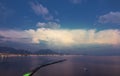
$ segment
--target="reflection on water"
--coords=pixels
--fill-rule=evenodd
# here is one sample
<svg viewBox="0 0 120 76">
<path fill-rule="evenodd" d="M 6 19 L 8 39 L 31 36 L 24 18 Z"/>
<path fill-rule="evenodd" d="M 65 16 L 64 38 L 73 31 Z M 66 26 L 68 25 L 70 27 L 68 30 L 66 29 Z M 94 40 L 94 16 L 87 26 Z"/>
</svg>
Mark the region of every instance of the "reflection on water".
<svg viewBox="0 0 120 76">
<path fill-rule="evenodd" d="M 42 68 L 33 75 L 34 76 L 120 76 L 120 56 L 41 56 L 37 57 L 38 56 L 34 57 L 12 57 L 4 58 L 0 58 L 0 76 L 21 76 L 25 73 L 32 70 L 36 67 L 42 64 L 62 59 L 67 59 L 67 61 L 60 63 L 59 63 Z"/>
</svg>

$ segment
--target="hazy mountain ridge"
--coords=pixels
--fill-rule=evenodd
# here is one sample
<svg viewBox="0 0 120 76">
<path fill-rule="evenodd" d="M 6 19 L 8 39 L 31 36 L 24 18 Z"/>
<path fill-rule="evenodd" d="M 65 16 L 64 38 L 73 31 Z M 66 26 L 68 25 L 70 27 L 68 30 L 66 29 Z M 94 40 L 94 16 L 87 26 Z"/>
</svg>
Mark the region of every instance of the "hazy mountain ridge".
<svg viewBox="0 0 120 76">
<path fill-rule="evenodd" d="M 119 49 L 114 49 L 100 50 L 95 49 L 97 50 L 89 50 L 81 49 L 78 51 L 73 50 L 75 51 L 68 51 L 70 52 L 66 51 L 68 52 L 63 52 L 59 53 L 53 50 L 49 49 L 41 49 L 37 51 L 33 52 L 32 52 L 28 50 L 21 49 L 17 49 L 10 47 L 0 47 L 0 53 L 13 54 L 29 54 L 44 55 L 48 55 L 48 54 L 52 55 L 56 54 L 61 55 L 65 54 L 66 55 L 84 55 L 99 56 L 120 56 L 120 52 Z"/>
<path fill-rule="evenodd" d="M 23 49 L 17 49 L 10 47 L 0 47 L 0 53 L 4 53 L 13 54 L 29 54 L 32 53 L 28 51 Z"/>
<path fill-rule="evenodd" d="M 0 53 L 14 54 L 35 54 L 39 55 L 39 54 L 43 55 L 52 54 L 60 54 L 49 49 L 42 49 L 34 52 L 30 52 L 29 50 L 20 49 L 16 49 L 11 47 L 0 47 Z"/>
<path fill-rule="evenodd" d="M 40 49 L 40 50 L 33 53 L 38 54 L 43 54 L 41 55 L 50 54 L 60 54 L 52 50 L 48 49 Z"/>
</svg>

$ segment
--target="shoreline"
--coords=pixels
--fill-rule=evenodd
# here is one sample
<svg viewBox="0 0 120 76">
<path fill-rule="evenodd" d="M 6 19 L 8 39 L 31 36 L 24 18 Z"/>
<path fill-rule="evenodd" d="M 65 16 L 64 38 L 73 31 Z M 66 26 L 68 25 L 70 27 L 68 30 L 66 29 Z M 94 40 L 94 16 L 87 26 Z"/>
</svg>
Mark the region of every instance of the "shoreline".
<svg viewBox="0 0 120 76">
<path fill-rule="evenodd" d="M 23 56 L 21 57 L 26 56 L 24 57 L 29 56 L 85 56 L 83 55 L 64 55 L 52 54 L 41 55 L 33 54 L 28 55 L 30 54 L 26 55 L 28 54 L 0 54 L 0 57 L 19 57 Z"/>
</svg>

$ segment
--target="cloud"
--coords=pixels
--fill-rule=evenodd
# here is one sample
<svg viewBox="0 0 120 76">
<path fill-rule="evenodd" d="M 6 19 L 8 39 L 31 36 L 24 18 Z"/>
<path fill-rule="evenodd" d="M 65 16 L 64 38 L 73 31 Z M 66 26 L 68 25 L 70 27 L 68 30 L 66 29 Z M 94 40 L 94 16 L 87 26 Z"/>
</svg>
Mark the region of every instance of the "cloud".
<svg viewBox="0 0 120 76">
<path fill-rule="evenodd" d="M 78 4 L 82 2 L 82 0 L 69 0 L 74 4 Z"/>
<path fill-rule="evenodd" d="M 40 41 L 45 41 L 47 45 L 54 47 L 67 47 L 78 46 L 86 44 L 88 45 L 91 44 L 98 44 L 103 45 L 101 44 L 114 45 L 119 45 L 120 43 L 120 31 L 118 30 L 111 30 L 113 29 L 108 30 L 104 30 L 96 32 L 96 30 L 92 29 L 91 30 L 73 29 L 72 30 L 68 29 L 52 29 L 40 28 L 36 30 L 31 29 L 26 31 L 30 34 L 30 35 L 32 39 L 33 43 L 38 43 L 38 44 L 42 42 Z"/>
<path fill-rule="evenodd" d="M 0 35 L 0 43 L 4 41 L 5 37 L 4 37 Z"/>
<path fill-rule="evenodd" d="M 46 20 L 53 20 L 54 18 L 49 12 L 49 10 L 41 4 L 40 3 L 36 3 L 32 2 L 30 3 L 31 7 L 35 13 L 36 15 L 40 15 Z"/>
<path fill-rule="evenodd" d="M 38 4 L 32 3 L 31 4 L 32 8 L 37 15 L 42 15 L 40 14 L 45 15 L 49 14 L 49 13 L 48 9 L 41 4 L 36 3 Z"/>
<path fill-rule="evenodd" d="M 55 22 L 50 22 L 46 23 L 42 22 L 39 22 L 35 25 L 41 28 L 47 28 L 56 29 L 60 28 L 60 24 L 59 24 Z"/>
<path fill-rule="evenodd" d="M 2 40 L 4 39 L 4 41 L 9 41 L 23 43 L 39 44 L 43 44 L 44 43 L 47 47 L 54 48 L 62 48 L 75 47 L 79 47 L 83 45 L 108 45 L 119 46 L 120 44 L 120 31 L 116 29 L 116 30 L 111 29 L 98 31 L 95 29 L 86 30 L 84 29 L 57 29 L 43 28 L 39 28 L 35 30 L 33 29 L 25 30 L 21 31 L 13 30 L 0 31 L 0 35 Z"/>
<path fill-rule="evenodd" d="M 0 36 L 2 40 L 2 41 L 7 42 L 5 41 L 10 41 L 24 43 L 30 43 L 31 39 L 30 41 L 29 35 L 26 33 L 25 29 L 24 31 L 10 30 L 0 30 Z"/>
<path fill-rule="evenodd" d="M 110 12 L 110 13 L 103 15 L 99 17 L 99 22 L 104 24 L 105 23 L 111 23 L 120 25 L 120 12 Z"/>
</svg>

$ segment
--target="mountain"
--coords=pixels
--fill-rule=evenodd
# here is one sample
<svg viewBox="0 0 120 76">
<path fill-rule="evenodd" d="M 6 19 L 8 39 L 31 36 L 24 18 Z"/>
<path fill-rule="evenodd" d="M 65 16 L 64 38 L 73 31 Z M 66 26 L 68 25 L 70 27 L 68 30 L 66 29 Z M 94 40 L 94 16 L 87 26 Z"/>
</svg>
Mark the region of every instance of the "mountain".
<svg viewBox="0 0 120 76">
<path fill-rule="evenodd" d="M 53 51 L 49 49 L 42 49 L 37 51 L 33 53 L 32 53 L 29 51 L 21 49 L 17 49 L 10 47 L 0 47 L 0 53 L 14 54 L 36 54 L 40 55 L 38 54 L 42 55 L 55 54 L 60 54 L 58 53 Z"/>
<path fill-rule="evenodd" d="M 13 54 L 29 54 L 32 53 L 26 50 L 21 49 L 17 49 L 10 47 L 0 47 L 0 53 L 4 53 Z"/>
<path fill-rule="evenodd" d="M 45 54 L 47 55 L 48 54 L 60 54 L 49 49 L 42 49 L 33 53 L 38 54 L 46 55 Z"/>
</svg>

